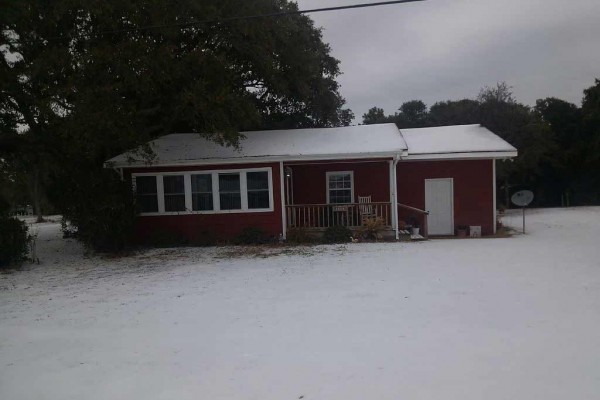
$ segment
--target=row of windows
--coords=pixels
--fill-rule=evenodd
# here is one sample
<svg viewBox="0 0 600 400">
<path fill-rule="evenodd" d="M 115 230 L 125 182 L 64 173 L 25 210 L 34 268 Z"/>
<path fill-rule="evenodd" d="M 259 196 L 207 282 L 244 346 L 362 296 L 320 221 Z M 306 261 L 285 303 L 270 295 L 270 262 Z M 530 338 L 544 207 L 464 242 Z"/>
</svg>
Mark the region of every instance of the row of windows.
<svg viewBox="0 0 600 400">
<path fill-rule="evenodd" d="M 271 180 L 269 170 L 251 170 L 235 172 L 192 172 L 179 175 L 138 175 L 133 177 L 137 204 L 141 213 L 183 212 L 192 211 L 198 212 L 248 210 L 270 210 L 272 206 Z"/>
</svg>

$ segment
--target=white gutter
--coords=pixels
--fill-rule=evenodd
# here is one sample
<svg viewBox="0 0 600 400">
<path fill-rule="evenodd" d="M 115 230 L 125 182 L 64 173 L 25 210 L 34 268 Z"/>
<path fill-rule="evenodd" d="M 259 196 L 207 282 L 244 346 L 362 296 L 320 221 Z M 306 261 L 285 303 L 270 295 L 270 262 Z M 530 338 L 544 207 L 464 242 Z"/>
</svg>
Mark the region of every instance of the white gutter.
<svg viewBox="0 0 600 400">
<path fill-rule="evenodd" d="M 397 154 L 395 158 L 392 163 L 392 211 L 393 221 L 395 232 L 395 236 L 396 240 L 399 240 L 398 214 L 398 210 L 397 185 L 397 165 L 401 158 L 401 154 Z"/>
<path fill-rule="evenodd" d="M 261 156 L 257 157 L 223 158 L 203 159 L 172 161 L 162 163 L 158 162 L 153 164 L 149 164 L 142 161 L 126 162 L 128 161 L 117 161 L 109 160 L 104 163 L 104 168 L 113 168 L 117 167 L 130 168 L 176 167 L 189 165 L 200 166 L 198 165 L 237 164 L 242 164 L 259 163 L 305 161 L 334 160 L 385 158 L 394 158 L 398 153 L 382 152 L 375 153 L 358 153 L 336 154 L 302 155 Z"/>
<path fill-rule="evenodd" d="M 493 168 L 493 175 L 492 179 L 493 191 L 493 233 L 496 234 L 497 217 L 497 213 L 496 184 L 496 160 L 494 159 L 492 160 Z"/>
<path fill-rule="evenodd" d="M 285 177 L 283 163 L 284 162 L 280 161 L 280 189 L 281 205 L 282 211 L 281 209 L 282 225 L 282 235 L 284 240 L 286 239 L 287 231 L 287 222 L 285 194 L 284 185 L 285 187 Z"/>
</svg>

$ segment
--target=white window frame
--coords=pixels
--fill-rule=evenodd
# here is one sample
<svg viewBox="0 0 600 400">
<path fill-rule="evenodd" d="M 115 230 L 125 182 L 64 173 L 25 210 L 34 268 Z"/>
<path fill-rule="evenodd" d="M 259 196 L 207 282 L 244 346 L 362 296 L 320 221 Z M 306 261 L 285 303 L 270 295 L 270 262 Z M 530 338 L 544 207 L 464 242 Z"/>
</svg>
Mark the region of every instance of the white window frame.
<svg viewBox="0 0 600 400">
<path fill-rule="evenodd" d="M 351 180 L 351 203 L 354 203 L 354 175 L 353 171 L 327 171 L 326 174 L 326 196 L 327 204 L 331 204 L 330 201 L 330 190 L 329 185 L 330 177 L 336 175 L 343 175 L 350 174 Z M 334 203 L 337 204 L 342 204 L 340 203 Z"/>
<path fill-rule="evenodd" d="M 132 173 L 132 185 L 135 194 L 135 178 L 138 176 L 155 176 L 157 180 L 158 212 L 144 213 L 138 215 L 145 216 L 180 215 L 207 214 L 226 214 L 274 212 L 274 205 L 272 167 L 262 167 L 260 168 L 230 169 L 206 170 L 193 170 L 161 172 Z M 268 172 L 269 194 L 269 208 L 253 209 L 248 209 L 247 192 L 247 172 Z M 231 210 L 220 210 L 220 204 L 218 174 L 239 173 L 240 177 L 241 209 Z M 164 197 L 163 176 L 168 176 L 171 175 L 184 175 L 185 199 L 186 210 L 178 212 L 165 212 Z M 212 174 L 212 180 L 213 210 L 196 211 L 192 211 L 191 175 L 196 175 L 198 174 Z"/>
</svg>

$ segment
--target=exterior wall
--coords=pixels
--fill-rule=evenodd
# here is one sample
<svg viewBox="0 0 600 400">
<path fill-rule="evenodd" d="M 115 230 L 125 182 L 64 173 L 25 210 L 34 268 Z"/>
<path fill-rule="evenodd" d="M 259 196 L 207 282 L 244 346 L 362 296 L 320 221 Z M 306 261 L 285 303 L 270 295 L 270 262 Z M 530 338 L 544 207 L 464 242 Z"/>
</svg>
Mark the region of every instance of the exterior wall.
<svg viewBox="0 0 600 400">
<path fill-rule="evenodd" d="M 402 161 L 397 164 L 398 202 L 421 209 L 425 209 L 425 179 L 442 178 L 453 178 L 454 188 L 454 226 L 465 225 L 481 225 L 483 235 L 493 235 L 494 223 L 494 202 L 493 159 L 479 160 L 424 161 Z M 399 219 L 405 219 L 409 216 L 417 216 L 405 210 L 399 208 Z"/>
<path fill-rule="evenodd" d="M 174 233 L 193 241 L 201 231 L 209 231 L 214 233 L 218 239 L 233 239 L 244 227 L 260 227 L 270 234 L 276 237 L 282 232 L 282 218 L 280 180 L 280 163 L 263 163 L 259 164 L 243 164 L 175 167 L 137 168 L 126 169 L 123 176 L 131 182 L 131 173 L 171 172 L 184 171 L 219 170 L 272 167 L 273 202 L 273 212 L 246 212 L 203 214 L 163 215 L 149 216 L 138 216 L 135 235 L 141 240 L 150 235 L 155 231 L 165 231 Z"/>
<path fill-rule="evenodd" d="M 337 171 L 353 171 L 354 179 L 354 202 L 358 201 L 358 196 L 366 196 L 371 195 L 373 202 L 390 202 L 389 168 L 388 160 L 345 162 L 298 164 L 288 163 L 284 165 L 292 168 L 293 182 L 293 203 L 298 205 L 305 204 L 327 204 L 327 184 L 326 173 Z"/>
</svg>

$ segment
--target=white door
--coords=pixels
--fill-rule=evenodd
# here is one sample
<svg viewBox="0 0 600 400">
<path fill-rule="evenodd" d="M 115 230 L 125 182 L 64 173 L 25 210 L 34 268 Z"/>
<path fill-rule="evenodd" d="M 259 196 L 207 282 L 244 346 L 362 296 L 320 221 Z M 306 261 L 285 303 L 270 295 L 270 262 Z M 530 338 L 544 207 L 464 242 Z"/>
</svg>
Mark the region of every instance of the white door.
<svg viewBox="0 0 600 400">
<path fill-rule="evenodd" d="M 454 231 L 453 222 L 453 178 L 444 178 L 442 179 L 425 179 L 425 209 L 429 211 L 428 220 L 428 235 L 453 235 Z"/>
</svg>

